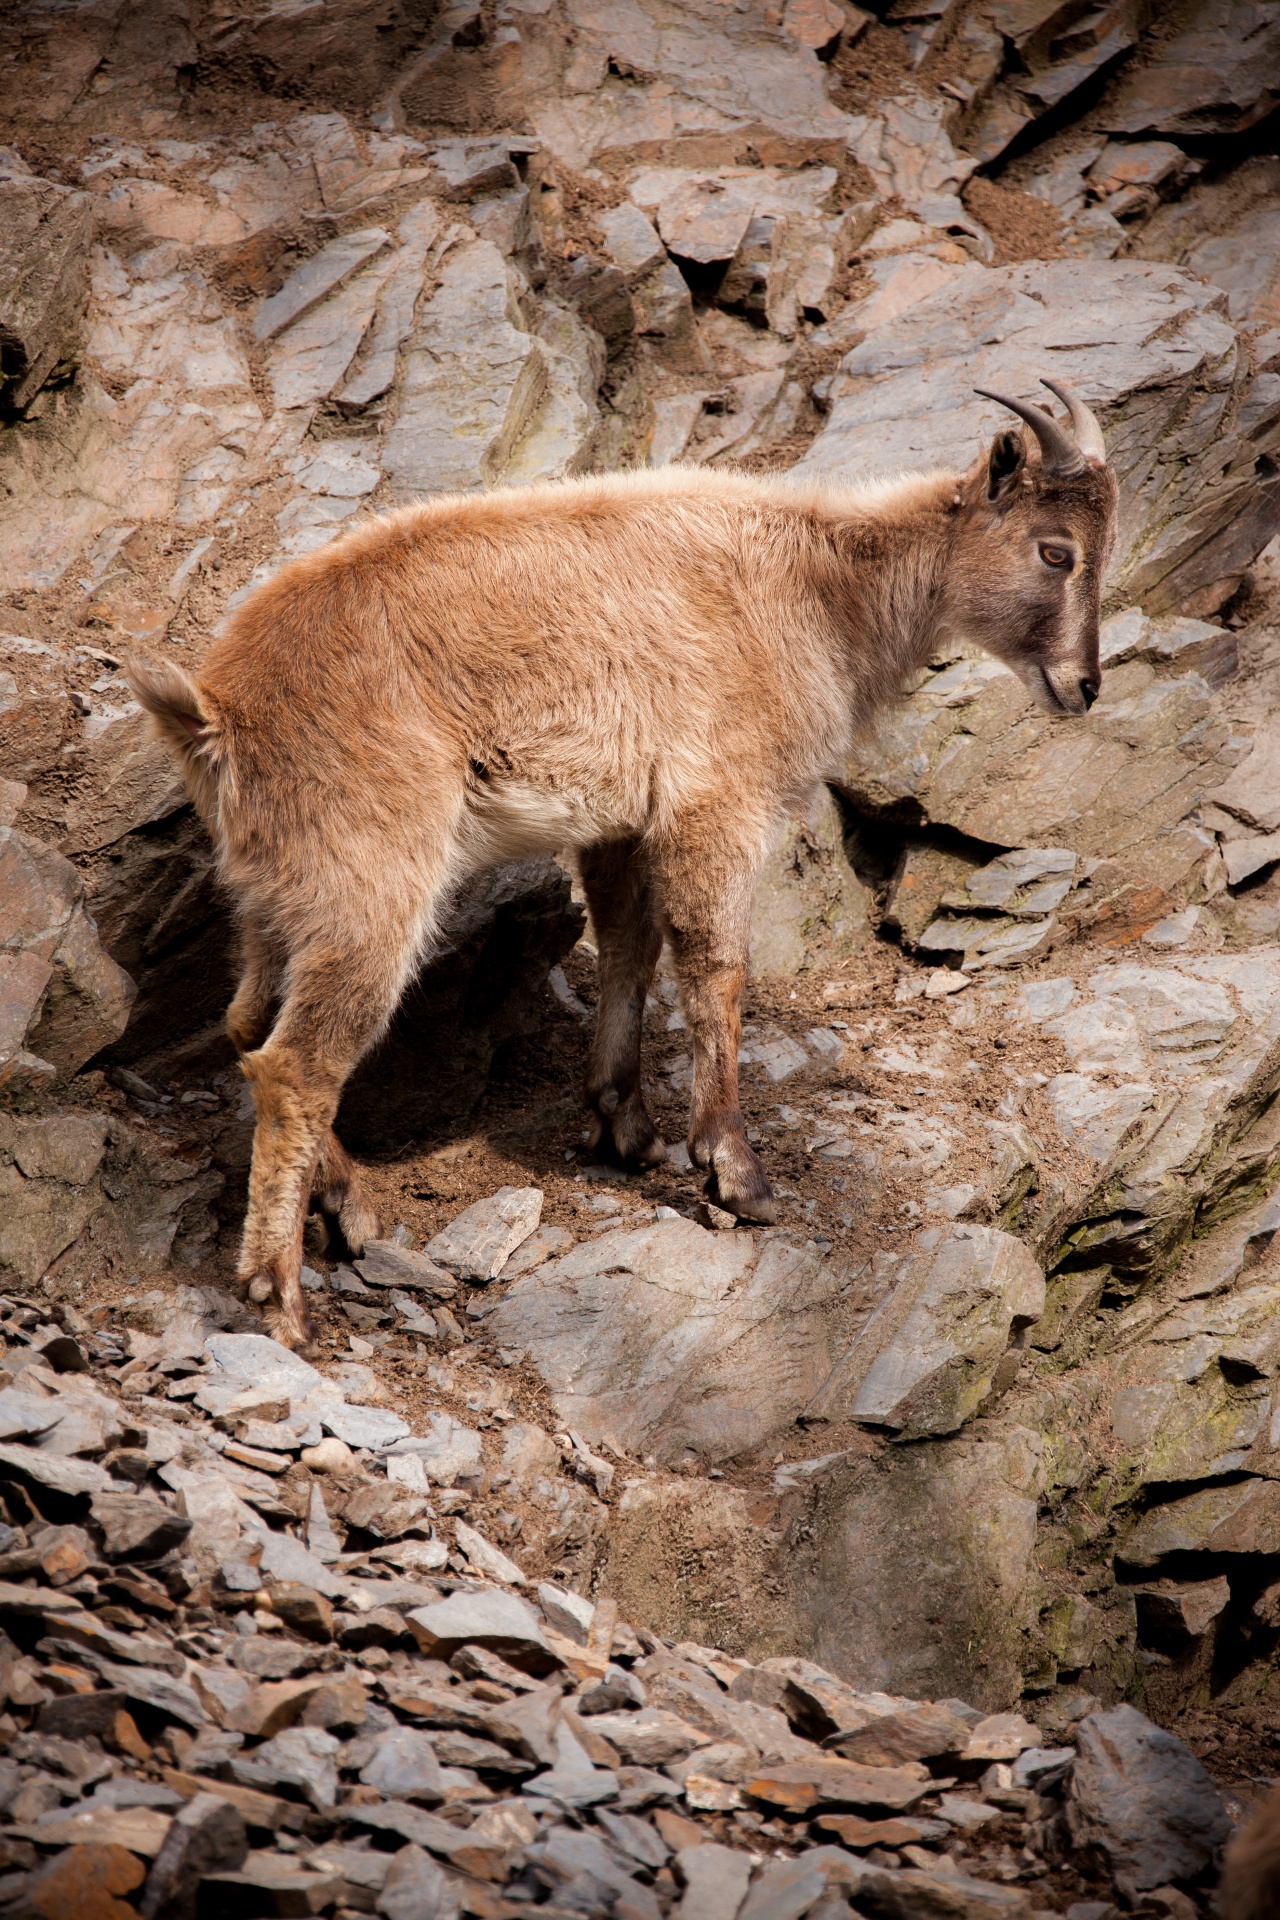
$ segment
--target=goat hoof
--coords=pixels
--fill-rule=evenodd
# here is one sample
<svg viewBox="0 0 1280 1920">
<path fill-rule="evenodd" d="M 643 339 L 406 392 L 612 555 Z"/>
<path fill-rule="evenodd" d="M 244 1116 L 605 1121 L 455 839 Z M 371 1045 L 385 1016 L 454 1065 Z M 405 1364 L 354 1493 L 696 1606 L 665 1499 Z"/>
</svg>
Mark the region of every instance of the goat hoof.
<svg viewBox="0 0 1280 1920">
<path fill-rule="evenodd" d="M 349 1251 L 354 1258 L 363 1257 L 367 1242 L 378 1238 L 380 1233 L 379 1216 L 363 1195 L 352 1191 L 348 1195 L 338 1215 L 338 1224 Z"/>
</svg>

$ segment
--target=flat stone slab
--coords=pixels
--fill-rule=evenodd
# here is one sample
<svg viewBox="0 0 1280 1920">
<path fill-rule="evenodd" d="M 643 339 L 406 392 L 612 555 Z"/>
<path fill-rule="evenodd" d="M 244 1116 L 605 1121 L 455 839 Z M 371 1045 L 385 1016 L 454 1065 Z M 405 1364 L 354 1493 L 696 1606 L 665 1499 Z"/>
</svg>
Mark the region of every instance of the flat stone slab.
<svg viewBox="0 0 1280 1920">
<path fill-rule="evenodd" d="M 497 1277 L 510 1254 L 538 1227 L 542 1209 L 542 1191 L 535 1188 L 501 1188 L 494 1195 L 469 1207 L 426 1245 L 427 1257 L 466 1281 L 483 1282 Z"/>
</svg>

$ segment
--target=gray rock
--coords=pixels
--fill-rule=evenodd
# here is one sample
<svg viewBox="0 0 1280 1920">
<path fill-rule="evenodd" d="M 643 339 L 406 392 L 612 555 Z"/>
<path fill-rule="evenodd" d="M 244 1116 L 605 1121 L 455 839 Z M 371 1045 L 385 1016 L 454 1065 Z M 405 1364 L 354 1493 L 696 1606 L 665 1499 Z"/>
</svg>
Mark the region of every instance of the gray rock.
<svg viewBox="0 0 1280 1920">
<path fill-rule="evenodd" d="M 1206 0 L 1180 19 L 1181 30 L 1164 39 L 1133 72 L 1127 71 L 1110 91 L 1097 123 L 1104 131 L 1123 134 L 1160 133 L 1176 138 L 1200 138 L 1243 133 L 1271 110 L 1280 82 L 1280 31 L 1265 13 L 1252 17 L 1250 28 L 1241 33 L 1241 17 L 1228 0 Z"/>
<path fill-rule="evenodd" d="M 141 1920 L 194 1920 L 200 1881 L 209 1873 L 240 1869 L 248 1852 L 244 1821 L 238 1809 L 217 1794 L 200 1792 L 178 1807 L 170 1828 L 150 1869 L 139 1907 Z"/>
<path fill-rule="evenodd" d="M 498 1347 L 527 1353 L 551 1388 L 559 1418 L 593 1444 L 608 1440 L 631 1452 L 652 1451 L 663 1462 L 683 1461 L 694 1451 L 715 1462 L 754 1445 L 804 1411 L 825 1382 L 842 1348 L 842 1327 L 851 1326 L 855 1275 L 837 1262 L 772 1239 L 760 1254 L 748 1233 L 714 1234 L 681 1218 L 634 1230 L 618 1229 L 579 1246 L 561 1260 L 516 1280 L 486 1323 Z"/>
<path fill-rule="evenodd" d="M 290 274 L 278 291 L 262 302 L 253 320 L 252 331 L 254 339 L 260 343 L 269 342 L 341 285 L 390 243 L 390 235 L 383 229 L 375 227 L 341 235 L 324 246 Z"/>
<path fill-rule="evenodd" d="M 869 898 L 844 852 L 842 819 L 830 792 L 824 787 L 803 816 L 788 823 L 758 879 L 753 904 L 750 937 L 751 969 L 757 975 L 792 975 L 808 964 L 839 965 L 870 938 Z"/>
<path fill-rule="evenodd" d="M 210 1336 L 207 1342 L 207 1354 L 211 1364 L 208 1388 L 227 1387 L 233 1396 L 251 1389 L 260 1394 L 274 1393 L 277 1389 L 292 1402 L 301 1402 L 311 1393 L 327 1384 L 324 1376 L 288 1348 L 260 1334 L 217 1333 Z"/>
<path fill-rule="evenodd" d="M 432 1409 L 425 1417 L 426 1432 L 411 1435 L 394 1443 L 387 1451 L 388 1464 L 395 1459 L 411 1456 L 419 1460 L 430 1482 L 442 1487 L 462 1486 L 478 1486 L 484 1475 L 481 1435 L 446 1413 Z"/>
<path fill-rule="evenodd" d="M 713 1843 L 683 1848 L 675 1857 L 675 1867 L 685 1890 L 677 1913 L 681 1920 L 736 1920 L 751 1878 L 751 1861 L 744 1852 Z"/>
<path fill-rule="evenodd" d="M 0 333 L 5 343 L 5 364 L 0 386 L 0 407 L 7 413 L 22 412 L 54 372 L 71 368 L 78 356 L 88 292 L 87 262 L 92 236 L 92 204 L 91 197 L 31 174 L 6 173 L 0 180 Z"/>
<path fill-rule="evenodd" d="M 87 1649 L 82 1657 L 113 1687 L 122 1691 L 131 1703 L 139 1704 L 164 1717 L 197 1731 L 208 1725 L 208 1718 L 194 1690 L 184 1682 L 154 1668 L 116 1664 Z"/>
<path fill-rule="evenodd" d="M 903 1447 L 875 1461 L 836 1460 L 817 1478 L 813 1498 L 823 1517 L 816 1539 L 791 1542 L 786 1559 L 786 1629 L 799 1651 L 862 1687 L 927 1699 L 966 1696 L 995 1711 L 1019 1698 L 1024 1628 L 1035 1608 L 1028 1568 L 1036 1537 L 1036 1506 L 1041 1437 L 1021 1427 L 997 1427 L 981 1435 Z"/>
<path fill-rule="evenodd" d="M 456 1283 L 451 1274 L 426 1257 L 390 1241 L 371 1241 L 366 1243 L 363 1257 L 355 1263 L 357 1272 L 369 1285 L 412 1289 L 425 1293 L 430 1299 L 452 1299 L 456 1294 Z"/>
<path fill-rule="evenodd" d="M 337 1756 L 341 1743 L 330 1733 L 318 1727 L 294 1726 L 286 1729 L 246 1754 L 235 1754 L 230 1763 L 232 1774 L 239 1784 L 269 1790 L 285 1785 L 299 1789 L 318 1811 L 335 1806 L 338 1788 Z"/>
<path fill-rule="evenodd" d="M 1128 1902 L 1154 1887 L 1194 1879 L 1214 1862 L 1232 1827 L 1214 1782 L 1182 1741 L 1128 1705 L 1089 1715 L 1077 1729 L 1077 1756 L 1067 1797 L 1067 1819 L 1074 1844 L 1103 1863 Z"/>
<path fill-rule="evenodd" d="M 538 340 L 524 328 L 510 271 L 494 245 L 479 239 L 453 249 L 441 267 L 440 280 L 406 345 L 397 418 L 385 442 L 383 469 L 398 497 L 404 499 L 442 489 L 473 490 L 499 480 L 536 411 L 547 377 L 546 359 Z"/>
<path fill-rule="evenodd" d="M 494 1587 L 468 1592 L 459 1591 L 434 1605 L 413 1609 L 405 1619 L 424 1653 L 446 1659 L 461 1646 L 471 1641 L 515 1660 L 521 1665 L 545 1671 L 554 1663 L 536 1616 L 525 1602 Z"/>
<path fill-rule="evenodd" d="M 948 1231 L 930 1229 L 920 1236 L 920 1247 L 810 1405 L 810 1416 L 857 1421 L 897 1429 L 911 1435 L 957 1431 L 985 1400 L 1012 1332 L 1033 1324 L 1045 1307 L 1044 1273 L 1021 1241 L 994 1229 L 963 1224 Z"/>
<path fill-rule="evenodd" d="M 48 1063 L 62 1077 L 70 1077 L 93 1055 L 123 1034 L 135 994 L 134 982 L 104 950 L 87 907 L 84 883 L 76 868 L 50 846 L 9 826 L 0 828 L 0 887 L 7 903 L 3 942 L 7 963 L 2 1041 L 11 1063 L 23 1052 Z M 4 1057 L 0 1054 L 0 1077 L 5 1073 Z"/>
<path fill-rule="evenodd" d="M 796 1920 L 810 1909 L 826 1889 L 826 1876 L 810 1862 L 808 1853 L 801 1853 L 796 1859 L 764 1862 L 754 1875 L 747 1899 L 739 1910 L 739 1920 Z"/>
<path fill-rule="evenodd" d="M 91 1502 L 90 1513 L 103 1533 L 103 1549 L 108 1559 L 119 1560 L 133 1558 L 156 1559 L 183 1543 L 192 1529 L 192 1520 L 175 1512 L 153 1497 L 135 1491 L 129 1494 L 98 1493 Z"/>
<path fill-rule="evenodd" d="M 439 1865 L 417 1846 L 407 1845 L 394 1856 L 377 1900 L 377 1910 L 388 1920 L 455 1920 L 459 1910 L 458 1897 Z"/>
<path fill-rule="evenodd" d="M 374 1753 L 360 1770 L 360 1781 L 376 1788 L 389 1798 L 421 1802 L 429 1806 L 437 1805 L 446 1795 L 438 1761 L 428 1736 L 412 1727 L 396 1727 L 388 1729 L 378 1736 Z"/>
<path fill-rule="evenodd" d="M 1116 1550 L 1119 1563 L 1140 1570 L 1158 1568 L 1164 1560 L 1188 1554 L 1274 1554 L 1280 1552 L 1280 1484 L 1269 1480 L 1247 1479 L 1210 1487 L 1150 1508 Z"/>
<path fill-rule="evenodd" d="M 536 1188 L 500 1188 L 494 1195 L 469 1207 L 429 1242 L 425 1251 L 430 1259 L 469 1282 L 484 1282 L 497 1277 L 510 1254 L 538 1227 L 542 1208 L 542 1192 Z"/>
<path fill-rule="evenodd" d="M 319 1410 L 319 1420 L 325 1430 L 349 1446 L 377 1451 L 384 1450 L 408 1435 L 410 1431 L 408 1424 L 402 1417 L 387 1409 L 327 1401 Z"/>
</svg>

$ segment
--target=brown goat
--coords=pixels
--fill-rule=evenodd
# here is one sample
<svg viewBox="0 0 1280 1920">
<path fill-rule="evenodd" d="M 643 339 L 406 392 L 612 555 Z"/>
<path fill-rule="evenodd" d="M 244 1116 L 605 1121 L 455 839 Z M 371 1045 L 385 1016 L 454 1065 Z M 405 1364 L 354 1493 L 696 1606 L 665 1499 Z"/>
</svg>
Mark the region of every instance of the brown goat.
<svg viewBox="0 0 1280 1920">
<path fill-rule="evenodd" d="M 664 932 L 671 942 L 696 1058 L 689 1148 L 722 1206 L 757 1222 L 775 1217 L 769 1182 L 744 1133 L 736 1081 L 753 882 L 779 822 L 844 761 L 856 737 L 946 637 L 985 648 L 1009 664 L 1054 712 L 1082 712 L 1098 693 L 1100 585 L 1114 536 L 1116 489 L 1094 416 L 1065 392 L 1077 438 L 1045 411 L 1008 401 L 1033 433 L 1002 432 L 971 470 L 840 489 L 677 468 L 432 500 L 369 523 L 283 569 L 238 609 L 194 680 L 171 664 L 134 664 L 133 688 L 179 756 L 241 918 L 246 966 L 227 1021 L 256 1101 L 257 1127 L 239 1272 L 281 1340 L 300 1346 L 310 1337 L 299 1281 L 305 1204 L 313 1186 L 356 1252 L 377 1225 L 331 1127 L 344 1079 L 386 1025 L 433 938 L 451 888 L 482 866 L 539 851 L 575 848 L 599 940 L 599 1013 L 585 1087 L 597 1131 L 625 1163 L 647 1165 L 665 1157 L 639 1084 L 642 1013 Z"/>
<path fill-rule="evenodd" d="M 1219 1899 L 1219 1909 L 1223 1920 L 1276 1920 L 1280 1913 L 1280 1788 L 1269 1795 L 1252 1819 L 1233 1836 L 1227 1847 Z"/>
</svg>

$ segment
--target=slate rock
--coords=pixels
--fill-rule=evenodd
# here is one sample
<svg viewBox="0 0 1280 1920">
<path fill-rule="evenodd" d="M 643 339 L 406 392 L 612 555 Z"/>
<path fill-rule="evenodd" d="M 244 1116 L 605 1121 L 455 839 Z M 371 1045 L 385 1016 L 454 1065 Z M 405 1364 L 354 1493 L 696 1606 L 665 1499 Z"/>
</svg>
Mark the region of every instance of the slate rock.
<svg viewBox="0 0 1280 1920">
<path fill-rule="evenodd" d="M 794 1813 L 843 1808 L 863 1808 L 892 1813 L 908 1810 L 930 1791 L 930 1785 L 901 1768 L 862 1765 L 818 1755 L 811 1761 L 789 1762 L 777 1767 L 755 1769 L 749 1773 L 745 1789 L 754 1798 Z"/>
<path fill-rule="evenodd" d="M 153 1497 L 134 1490 L 131 1494 L 99 1493 L 90 1502 L 90 1515 L 102 1530 L 104 1552 L 109 1560 L 157 1559 L 185 1542 L 192 1529 L 191 1519 L 175 1512 Z"/>
<path fill-rule="evenodd" d="M 452 1274 L 426 1257 L 392 1241 L 371 1240 L 366 1243 L 363 1257 L 355 1262 L 356 1270 L 369 1285 L 400 1288 L 423 1292 L 428 1298 L 446 1300 L 456 1296 L 457 1284 Z"/>
<path fill-rule="evenodd" d="M 246 1913 L 303 1914 L 323 1913 L 335 1903 L 345 1884 L 340 1873 L 308 1869 L 289 1855 L 264 1850 L 249 1852 L 240 1868 L 207 1874 L 201 1886 L 200 1911 L 212 1920 L 237 1920 Z"/>
<path fill-rule="evenodd" d="M 426 1734 L 410 1727 L 393 1727 L 377 1736 L 374 1752 L 360 1770 L 360 1779 L 364 1784 L 375 1787 L 388 1798 L 420 1802 L 433 1807 L 445 1798 L 445 1789 L 434 1747 Z"/>
<path fill-rule="evenodd" d="M 324 1430 L 351 1447 L 382 1451 L 409 1435 L 409 1424 L 399 1415 L 389 1409 L 334 1402 L 323 1404 L 318 1413 Z"/>
<path fill-rule="evenodd" d="M 485 1323 L 499 1347 L 525 1353 L 548 1383 L 559 1419 L 593 1445 L 607 1440 L 665 1464 L 686 1464 L 691 1451 L 713 1463 L 747 1450 L 796 1419 L 819 1392 L 844 1348 L 850 1269 L 816 1249 L 770 1240 L 761 1251 L 748 1231 L 716 1235 L 682 1218 L 633 1229 L 616 1229 L 584 1242 L 556 1262 L 516 1279 Z"/>
<path fill-rule="evenodd" d="M 424 1653 L 445 1659 L 469 1641 L 488 1648 L 533 1671 L 547 1671 L 556 1664 L 534 1612 L 524 1601 L 499 1589 L 489 1588 L 468 1592 L 460 1591 L 435 1604 L 407 1612 L 406 1621 Z"/>
<path fill-rule="evenodd" d="M 996 1229 L 967 1224 L 922 1234 L 917 1252 L 830 1377 L 809 1411 L 818 1417 L 848 1419 L 896 1429 L 909 1436 L 952 1433 L 962 1426 L 985 1399 L 1013 1331 L 1034 1324 L 1045 1307 L 1043 1270 L 1021 1241 Z"/>
<path fill-rule="evenodd" d="M 194 1920 L 200 1880 L 209 1873 L 240 1869 L 248 1852 L 244 1819 L 230 1802 L 214 1793 L 199 1793 L 178 1809 L 161 1848 L 153 1863 L 139 1907 L 141 1920 Z"/>
<path fill-rule="evenodd" d="M 8 175 L 0 181 L 0 336 L 5 340 L 5 361 L 0 406 L 6 413 L 22 412 L 56 369 L 72 365 L 78 354 L 88 293 L 87 264 L 93 226 L 91 197 L 35 175 Z"/>
<path fill-rule="evenodd" d="M 242 1785 L 268 1790 L 284 1785 L 300 1790 L 318 1811 L 336 1805 L 338 1786 L 337 1756 L 341 1742 L 322 1728 L 289 1726 L 247 1754 L 235 1755 L 230 1764 L 233 1778 Z"/>
<path fill-rule="evenodd" d="M 1214 1862 L 1232 1829 L 1216 1785 L 1189 1749 L 1174 1735 L 1157 1726 L 1131 1706 L 1123 1705 L 1087 1716 L 1077 1727 L 1077 1754 L 1067 1798 L 1067 1820 L 1074 1844 L 1105 1865 L 1128 1902 L 1152 1888 L 1196 1878 Z"/>
<path fill-rule="evenodd" d="M 425 1251 L 428 1257 L 460 1278 L 474 1283 L 489 1281 L 498 1275 L 509 1256 L 540 1224 L 543 1193 L 537 1188 L 504 1188 L 468 1208 L 430 1241 Z"/>
<path fill-rule="evenodd" d="M 122 1691 L 130 1701 L 148 1708 L 166 1718 L 198 1731 L 208 1725 L 208 1718 L 193 1688 L 185 1682 L 154 1668 L 113 1663 L 87 1650 L 83 1657 L 98 1671 L 111 1687 Z"/>
<path fill-rule="evenodd" d="M 394 1857 L 377 1899 L 377 1910 L 388 1920 L 456 1920 L 459 1908 L 457 1896 L 439 1865 L 418 1847 L 411 1844 L 401 1849 Z"/>
<path fill-rule="evenodd" d="M 132 1852 L 120 1844 L 78 1844 L 69 1846 L 42 1864 L 23 1886 L 24 1906 L 41 1920 L 137 1920 L 136 1909 L 125 1896 L 132 1894 L 146 1879 L 146 1868 Z"/>
<path fill-rule="evenodd" d="M 826 1742 L 828 1749 L 847 1759 L 869 1765 L 893 1766 L 905 1761 L 928 1759 L 946 1754 L 963 1755 L 970 1744 L 970 1729 L 966 1723 L 943 1706 L 924 1705 L 874 1719 L 865 1727 Z"/>
<path fill-rule="evenodd" d="M 478 1488 L 483 1478 L 483 1451 L 480 1434 L 441 1410 L 431 1410 L 426 1416 L 423 1432 L 413 1434 L 393 1444 L 387 1452 L 388 1466 L 397 1457 L 411 1456 L 420 1460 L 430 1482 L 447 1489 L 456 1485 Z"/>
<path fill-rule="evenodd" d="M 306 1639 L 327 1644 L 333 1637 L 333 1608 L 330 1602 L 313 1588 L 297 1582 L 272 1582 L 267 1591 L 272 1611 L 294 1631 Z"/>
<path fill-rule="evenodd" d="M 676 1911 L 681 1920 L 736 1920 L 751 1878 L 751 1861 L 745 1852 L 713 1843 L 684 1847 L 675 1856 L 676 1871 L 686 1890 Z"/>
</svg>

